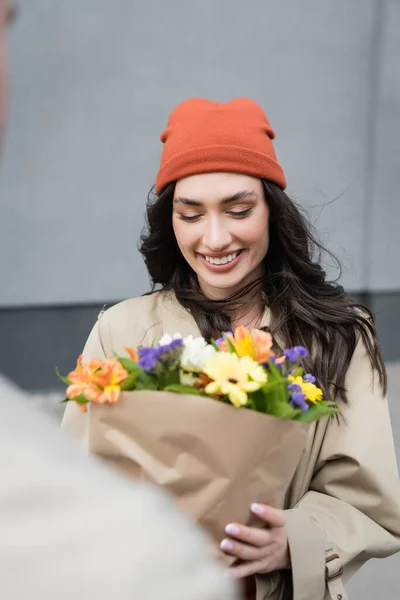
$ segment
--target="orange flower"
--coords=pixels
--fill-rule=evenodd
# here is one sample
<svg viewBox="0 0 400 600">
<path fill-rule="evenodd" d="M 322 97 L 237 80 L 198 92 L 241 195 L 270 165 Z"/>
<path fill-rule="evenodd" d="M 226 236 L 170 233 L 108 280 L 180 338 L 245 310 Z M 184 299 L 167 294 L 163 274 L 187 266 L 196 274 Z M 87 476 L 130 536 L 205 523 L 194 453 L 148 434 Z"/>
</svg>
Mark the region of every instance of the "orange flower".
<svg viewBox="0 0 400 600">
<path fill-rule="evenodd" d="M 253 339 L 255 350 L 256 355 L 256 359 L 261 363 L 265 362 L 269 359 L 275 356 L 274 352 L 272 351 L 273 339 L 271 333 L 256 329 L 253 329 L 251 333 Z"/>
<path fill-rule="evenodd" d="M 128 347 L 124 347 L 125 351 L 127 352 L 129 356 L 133 361 L 138 362 L 139 358 L 136 350 Z"/>
<path fill-rule="evenodd" d="M 77 364 L 75 370 L 71 371 L 67 377 L 71 384 L 67 389 L 66 394 L 69 399 L 73 399 L 82 393 L 86 398 L 89 395 L 93 396 L 95 389 L 97 389 L 93 382 L 96 374 L 103 364 L 101 360 L 97 359 L 90 359 L 87 364 L 83 365 L 83 357 L 81 354 L 77 360 Z"/>
<path fill-rule="evenodd" d="M 116 358 L 109 358 L 103 365 L 101 369 L 96 373 L 94 382 L 103 389 L 99 394 L 91 400 L 101 404 L 106 403 L 114 404 L 118 400 L 121 390 L 120 385 L 122 381 L 128 377 L 129 373 Z"/>
<path fill-rule="evenodd" d="M 251 334 L 244 326 L 240 326 L 235 329 L 234 335 L 228 334 L 227 336 L 234 346 L 239 357 L 248 356 L 257 361 L 263 363 L 275 356 L 272 350 L 273 341 L 271 333 L 256 329 L 252 329 Z M 223 341 L 220 345 L 220 350 L 224 351 L 228 350 L 226 341 Z"/>
</svg>

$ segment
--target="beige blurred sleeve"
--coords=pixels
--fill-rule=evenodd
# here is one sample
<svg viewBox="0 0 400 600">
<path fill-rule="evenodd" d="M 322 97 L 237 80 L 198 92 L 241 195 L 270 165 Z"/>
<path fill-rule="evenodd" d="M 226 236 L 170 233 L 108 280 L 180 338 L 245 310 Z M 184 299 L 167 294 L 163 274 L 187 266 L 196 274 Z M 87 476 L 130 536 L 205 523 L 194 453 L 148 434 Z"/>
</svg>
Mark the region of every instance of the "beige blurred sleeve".
<svg viewBox="0 0 400 600">
<path fill-rule="evenodd" d="M 93 600 L 139 600 L 161 598 L 165 600 L 204 600 L 233 599 L 237 597 L 232 583 L 208 554 L 206 539 L 175 507 L 172 501 L 161 492 L 145 485 L 133 485 L 108 470 L 91 457 L 86 457 L 74 442 L 61 435 L 57 426 L 29 406 L 12 387 L 0 385 L 0 585 L 2 597 L 8 600 Z"/>
<path fill-rule="evenodd" d="M 82 447 L 87 450 L 89 418 L 87 413 L 82 413 L 75 402 L 69 402 L 66 406 L 61 427 L 64 431 L 72 436 L 79 441 Z M 97 321 L 94 326 L 88 338 L 83 351 L 83 358 L 84 362 L 92 358 L 97 358 L 105 360 L 106 356 L 100 339 L 99 330 L 99 321 Z"/>
</svg>

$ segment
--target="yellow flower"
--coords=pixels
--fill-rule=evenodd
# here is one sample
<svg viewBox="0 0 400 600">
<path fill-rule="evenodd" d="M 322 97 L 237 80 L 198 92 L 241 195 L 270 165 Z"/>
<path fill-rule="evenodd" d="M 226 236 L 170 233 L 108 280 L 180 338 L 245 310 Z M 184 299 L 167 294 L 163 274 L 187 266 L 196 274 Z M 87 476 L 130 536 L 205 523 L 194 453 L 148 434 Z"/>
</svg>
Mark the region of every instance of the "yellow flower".
<svg viewBox="0 0 400 600">
<path fill-rule="evenodd" d="M 204 368 L 204 373 L 213 381 L 207 384 L 205 388 L 205 392 L 212 395 L 216 394 L 223 395 L 227 395 L 234 406 L 238 407 L 247 405 L 247 392 L 257 391 L 267 380 L 267 375 L 263 368 L 249 356 L 240 357 L 236 354 L 227 352 L 220 352 L 215 354 L 208 359 Z"/>
<path fill-rule="evenodd" d="M 323 400 L 323 394 L 322 390 L 312 383 L 303 380 L 303 377 L 299 376 L 295 377 L 289 374 L 288 379 L 293 384 L 299 385 L 302 391 L 305 395 L 307 400 L 315 404 L 318 402 Z"/>
</svg>

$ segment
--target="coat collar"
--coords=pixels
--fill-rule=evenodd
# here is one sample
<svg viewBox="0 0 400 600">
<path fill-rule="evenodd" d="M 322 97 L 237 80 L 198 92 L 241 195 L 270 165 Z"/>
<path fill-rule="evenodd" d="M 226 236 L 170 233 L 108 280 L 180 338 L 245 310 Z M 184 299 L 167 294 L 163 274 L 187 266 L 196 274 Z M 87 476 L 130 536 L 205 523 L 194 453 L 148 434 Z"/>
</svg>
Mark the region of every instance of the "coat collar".
<svg viewBox="0 0 400 600">
<path fill-rule="evenodd" d="M 166 291 L 162 293 L 162 302 L 161 307 L 163 334 L 167 333 L 171 335 L 175 333 L 179 333 L 184 337 L 191 335 L 198 338 L 201 334 L 195 321 L 190 312 L 179 303 L 175 295 L 172 291 Z M 266 306 L 260 322 L 259 327 L 269 327 L 271 320 L 271 310 Z M 274 339 L 278 345 L 283 349 L 282 341 L 279 336 Z"/>
</svg>

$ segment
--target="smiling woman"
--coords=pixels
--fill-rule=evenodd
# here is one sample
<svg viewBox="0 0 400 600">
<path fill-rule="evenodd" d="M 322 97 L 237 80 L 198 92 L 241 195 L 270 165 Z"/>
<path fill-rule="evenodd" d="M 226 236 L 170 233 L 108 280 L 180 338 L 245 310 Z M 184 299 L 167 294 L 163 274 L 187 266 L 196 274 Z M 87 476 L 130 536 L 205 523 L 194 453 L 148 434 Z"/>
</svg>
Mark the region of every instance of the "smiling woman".
<svg viewBox="0 0 400 600">
<path fill-rule="evenodd" d="M 123 302 L 100 315 L 84 349 L 84 361 L 123 353 L 123 348 L 149 344 L 177 331 L 186 336 L 213 338 L 240 325 L 271 330 L 277 348 L 305 346 L 313 351 L 303 361 L 306 371 L 313 374 L 326 399 L 333 399 L 340 407 L 343 420 L 326 419 L 310 426 L 308 441 L 282 510 L 259 504 L 257 497 L 249 509 L 265 523 L 265 529 L 246 528 L 242 523 L 226 523 L 226 535 L 220 549 L 238 559 L 230 571 L 233 577 L 245 579 L 253 597 L 278 600 L 346 598 L 341 576 L 347 579 L 369 558 L 387 556 L 400 550 L 400 494 L 391 427 L 386 400 L 386 374 L 371 312 L 350 300 L 338 283 L 327 281 L 319 256 L 321 250 L 300 210 L 285 193 L 286 181 L 272 144 L 275 135 L 261 107 L 245 97 L 223 104 L 198 98 L 185 101 L 173 110 L 161 138 L 164 146 L 155 188 L 147 200 L 147 226 L 139 245 L 154 289 L 148 295 Z M 87 423 L 73 404 L 67 408 L 64 424 L 87 443 Z"/>
</svg>

